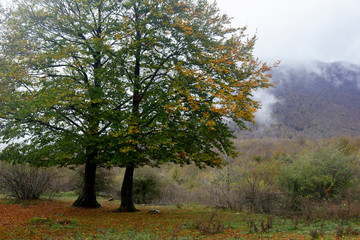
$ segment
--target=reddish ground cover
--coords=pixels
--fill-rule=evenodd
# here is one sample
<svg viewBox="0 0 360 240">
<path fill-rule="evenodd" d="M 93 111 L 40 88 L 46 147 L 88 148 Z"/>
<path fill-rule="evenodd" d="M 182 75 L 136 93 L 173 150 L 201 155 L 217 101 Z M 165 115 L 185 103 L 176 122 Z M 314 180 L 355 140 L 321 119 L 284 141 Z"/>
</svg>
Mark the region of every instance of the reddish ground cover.
<svg viewBox="0 0 360 240">
<path fill-rule="evenodd" d="M 133 213 L 122 213 L 116 212 L 116 208 L 119 206 L 117 202 L 102 202 L 102 208 L 96 209 L 85 209 L 72 207 L 70 201 L 57 201 L 39 200 L 26 203 L 7 203 L 4 201 L 0 201 L 0 239 L 266 239 L 310 239 L 309 235 L 289 232 L 276 232 L 263 234 L 257 233 L 248 234 L 248 228 L 243 214 L 230 211 L 219 211 L 219 219 L 226 226 L 222 233 L 211 235 L 204 234 L 195 227 L 194 222 L 199 219 L 206 221 L 214 210 L 210 208 L 202 207 L 195 208 L 185 207 L 180 209 L 175 206 L 156 206 L 160 213 L 152 214 L 148 211 L 155 206 L 139 206 L 140 211 Z"/>
</svg>

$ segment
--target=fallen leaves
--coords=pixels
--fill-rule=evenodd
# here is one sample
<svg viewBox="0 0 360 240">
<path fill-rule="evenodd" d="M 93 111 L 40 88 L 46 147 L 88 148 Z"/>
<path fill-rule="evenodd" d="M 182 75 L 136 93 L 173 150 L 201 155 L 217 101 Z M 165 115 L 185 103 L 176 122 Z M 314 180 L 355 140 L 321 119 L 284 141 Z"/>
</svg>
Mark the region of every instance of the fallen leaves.
<svg viewBox="0 0 360 240">
<path fill-rule="evenodd" d="M 143 239 L 179 239 L 183 238 L 190 239 L 261 239 L 265 238 L 276 239 L 309 239 L 308 233 L 274 231 L 267 233 L 249 233 L 247 223 L 243 221 L 242 213 L 238 214 L 234 212 L 222 210 L 218 212 L 217 221 L 221 222 L 225 226 L 220 233 L 214 234 L 205 234 L 196 228 L 196 221 L 202 218 L 204 222 L 209 220 L 213 211 L 213 208 L 186 206 L 180 209 L 175 206 L 155 206 L 160 213 L 154 214 L 149 213 L 154 206 L 139 206 L 140 211 L 133 213 L 121 213 L 116 211 L 119 202 L 115 201 L 102 203 L 103 207 L 99 209 L 92 209 L 76 208 L 72 206 L 70 201 L 59 201 L 37 200 L 26 203 L 17 203 L 0 201 L 0 239 L 128 239 L 137 237 Z"/>
</svg>

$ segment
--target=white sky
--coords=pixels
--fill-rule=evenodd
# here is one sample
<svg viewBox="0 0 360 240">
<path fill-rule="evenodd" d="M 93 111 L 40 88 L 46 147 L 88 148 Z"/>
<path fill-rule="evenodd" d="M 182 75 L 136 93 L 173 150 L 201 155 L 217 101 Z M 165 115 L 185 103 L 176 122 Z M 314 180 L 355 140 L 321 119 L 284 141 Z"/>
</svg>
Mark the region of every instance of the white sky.
<svg viewBox="0 0 360 240">
<path fill-rule="evenodd" d="M 296 1 L 292 0 L 216 0 L 221 11 L 233 17 L 233 26 L 248 26 L 248 33 L 251 34 L 257 33 L 258 40 L 254 52 L 260 58 L 271 62 L 276 60 L 289 61 L 301 61 L 309 59 L 319 60 L 327 62 L 338 61 L 345 61 L 360 64 L 360 0 L 300 0 Z"/>
<path fill-rule="evenodd" d="M 360 0 L 247 0 L 207 0 L 210 2 L 216 1 L 220 10 L 233 18 L 233 26 L 241 27 L 248 26 L 248 34 L 252 35 L 256 33 L 258 39 L 254 53 L 261 59 L 271 62 L 278 60 L 284 62 L 310 59 L 328 62 L 337 61 L 345 61 L 360 64 Z M 12 0 L 0 0 L 3 4 Z"/>
</svg>

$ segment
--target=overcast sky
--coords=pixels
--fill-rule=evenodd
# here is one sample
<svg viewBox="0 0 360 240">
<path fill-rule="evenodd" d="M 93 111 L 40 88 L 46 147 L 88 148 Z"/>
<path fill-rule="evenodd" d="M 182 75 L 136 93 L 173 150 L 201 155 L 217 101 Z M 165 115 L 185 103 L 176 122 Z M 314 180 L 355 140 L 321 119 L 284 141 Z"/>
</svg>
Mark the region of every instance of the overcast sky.
<svg viewBox="0 0 360 240">
<path fill-rule="evenodd" d="M 242 26 L 247 25 L 249 30 L 248 33 L 253 34 L 257 32 L 258 41 L 255 47 L 255 52 L 257 56 L 266 60 L 278 60 L 288 61 L 313 59 L 327 62 L 338 61 L 346 61 L 360 64 L 360 0 L 302 0 L 298 1 L 288 0 L 216 0 L 221 11 L 233 17 L 233 26 Z"/>
<path fill-rule="evenodd" d="M 296 60 L 305 60 L 310 59 L 319 60 L 327 62 L 338 61 L 345 61 L 360 64 L 360 0 L 300 0 L 296 1 L 290 0 L 216 0 L 221 11 L 233 17 L 233 25 L 240 27 L 247 25 L 249 35 L 257 34 L 258 40 L 255 49 L 255 54 L 261 59 L 268 61 L 283 60 L 281 61 Z M 0 0 L 2 3 L 11 0 Z M 207 0 L 212 3 L 215 0 Z"/>
</svg>

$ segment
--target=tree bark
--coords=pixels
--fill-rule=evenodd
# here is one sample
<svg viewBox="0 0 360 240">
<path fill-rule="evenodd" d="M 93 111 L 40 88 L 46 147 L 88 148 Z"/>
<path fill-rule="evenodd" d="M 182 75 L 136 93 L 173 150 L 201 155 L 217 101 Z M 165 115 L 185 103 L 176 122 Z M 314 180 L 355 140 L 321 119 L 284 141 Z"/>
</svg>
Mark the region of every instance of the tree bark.
<svg viewBox="0 0 360 240">
<path fill-rule="evenodd" d="M 87 161 L 85 167 L 84 181 L 81 193 L 77 200 L 73 203 L 73 206 L 77 207 L 92 208 L 97 208 L 102 206 L 97 202 L 96 197 L 95 183 L 96 173 L 97 164 L 96 163 L 92 163 L 89 161 Z"/>
<path fill-rule="evenodd" d="M 118 211 L 123 212 L 133 212 L 137 211 L 137 210 L 134 205 L 133 200 L 133 182 L 134 170 L 134 166 L 128 166 L 127 168 L 126 166 L 125 174 L 121 190 L 121 204 L 119 208 L 118 207 Z"/>
</svg>

